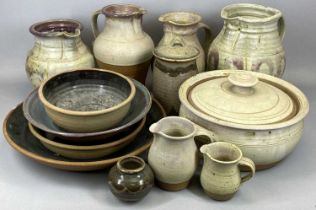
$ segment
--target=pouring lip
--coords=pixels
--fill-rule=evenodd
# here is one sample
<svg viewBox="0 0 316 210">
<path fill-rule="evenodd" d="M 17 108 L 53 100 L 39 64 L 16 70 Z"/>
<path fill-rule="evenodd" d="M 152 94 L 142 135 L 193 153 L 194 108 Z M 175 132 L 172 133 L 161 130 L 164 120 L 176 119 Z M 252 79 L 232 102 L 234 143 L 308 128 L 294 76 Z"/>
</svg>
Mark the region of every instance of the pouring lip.
<svg viewBox="0 0 316 210">
<path fill-rule="evenodd" d="M 47 20 L 39 22 L 32 24 L 29 28 L 29 32 L 34 35 L 36 36 L 43 37 L 56 37 L 63 36 L 67 33 L 68 34 L 72 34 L 72 32 L 75 36 L 76 34 L 80 35 L 80 33 L 83 29 L 83 25 L 78 21 L 73 19 L 51 19 Z M 55 24 L 55 27 L 68 27 L 66 26 L 73 28 L 74 31 L 73 32 L 63 31 L 58 32 L 57 30 L 56 32 L 48 31 L 49 27 L 50 26 L 54 26 Z M 42 31 L 38 28 L 43 27 L 44 29 L 44 31 Z M 75 37 L 73 36 L 69 36 L 69 35 L 65 37 Z M 78 30 L 79 32 L 79 33 L 77 32 Z"/>
<path fill-rule="evenodd" d="M 277 20 L 282 17 L 282 14 L 280 10 L 274 8 L 261 5 L 257 4 L 247 3 L 238 3 L 236 4 L 231 4 L 224 7 L 221 12 L 221 17 L 225 20 L 238 20 L 242 22 L 253 23 L 260 23 L 271 22 Z M 230 17 L 231 15 L 229 11 L 235 10 L 238 9 L 253 9 L 254 11 L 258 11 L 266 13 L 275 13 L 271 15 L 266 17 L 258 18 L 251 18 L 240 16 Z"/>
<path fill-rule="evenodd" d="M 160 22 L 164 23 L 168 23 L 179 26 L 189 26 L 197 24 L 202 21 L 202 17 L 196 13 L 191 12 L 187 12 L 175 11 L 174 12 L 170 12 L 162 14 L 158 19 L 159 21 Z M 168 17 L 170 16 L 174 16 L 177 15 L 181 15 L 194 16 L 195 20 L 191 21 L 192 22 L 188 22 L 182 21 L 184 22 L 179 22 L 175 20 L 164 20 Z"/>
<path fill-rule="evenodd" d="M 127 18 L 129 17 L 136 16 L 141 16 L 145 14 L 146 14 L 146 10 L 136 5 L 130 4 L 112 4 L 102 8 L 102 13 L 107 17 Z M 118 8 L 119 9 L 121 10 L 118 12 L 116 12 Z"/>
</svg>

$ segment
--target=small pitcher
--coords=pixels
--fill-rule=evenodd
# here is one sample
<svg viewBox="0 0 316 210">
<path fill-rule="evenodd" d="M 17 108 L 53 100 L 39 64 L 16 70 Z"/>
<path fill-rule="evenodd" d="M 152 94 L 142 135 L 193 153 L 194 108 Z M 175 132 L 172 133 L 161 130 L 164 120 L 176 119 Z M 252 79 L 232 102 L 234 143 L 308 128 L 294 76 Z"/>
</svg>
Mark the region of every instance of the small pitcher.
<svg viewBox="0 0 316 210">
<path fill-rule="evenodd" d="M 205 69 L 205 56 L 204 49 L 207 49 L 211 41 L 211 31 L 209 27 L 204 23 L 202 23 L 202 17 L 197 14 L 189 12 L 172 12 L 161 15 L 158 20 L 163 23 L 164 30 L 164 34 L 158 45 L 159 46 L 168 46 L 172 45 L 174 39 L 180 38 L 184 40 L 185 45 L 189 46 L 190 45 L 196 47 L 200 52 L 199 56 L 197 60 L 197 66 L 198 72 L 203 72 Z M 202 47 L 197 35 L 197 31 L 201 28 L 205 31 L 205 40 Z"/>
<path fill-rule="evenodd" d="M 170 116 L 162 119 L 156 123 L 152 124 L 149 129 L 154 135 L 154 139 L 149 151 L 148 158 L 148 162 L 154 172 L 157 185 L 161 188 L 170 191 L 176 191 L 181 190 L 187 187 L 191 178 L 194 174 L 198 164 L 197 147 L 194 140 L 194 136 L 207 136 L 211 142 L 213 137 L 204 129 L 199 127 L 190 121 L 184 118 L 175 116 Z"/>
<path fill-rule="evenodd" d="M 235 145 L 230 143 L 224 142 L 215 142 L 215 143 L 204 145 L 199 149 L 204 156 L 204 162 L 201 174 L 200 181 L 203 188 L 207 195 L 212 198 L 216 200 L 228 200 L 233 197 L 236 192 L 239 190 L 240 184 L 248 180 L 254 176 L 255 172 L 255 166 L 254 162 L 250 159 L 243 156 L 241 150 Z M 238 166 L 249 168 L 250 172 L 246 175 L 242 177 L 240 175 L 240 170 Z"/>
</svg>

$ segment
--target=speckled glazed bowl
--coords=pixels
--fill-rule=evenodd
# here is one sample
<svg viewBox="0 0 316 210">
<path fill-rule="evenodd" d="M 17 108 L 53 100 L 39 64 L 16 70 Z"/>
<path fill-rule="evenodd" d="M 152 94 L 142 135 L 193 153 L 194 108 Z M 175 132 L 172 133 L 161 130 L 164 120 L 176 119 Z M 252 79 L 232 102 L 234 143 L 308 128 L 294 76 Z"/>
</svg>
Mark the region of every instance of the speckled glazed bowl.
<svg viewBox="0 0 316 210">
<path fill-rule="evenodd" d="M 38 93 L 40 101 L 42 102 L 48 115 L 56 125 L 68 131 L 77 132 L 91 132 L 104 130 L 112 127 L 118 124 L 127 114 L 129 110 L 131 102 L 135 95 L 136 90 L 133 82 L 128 78 L 120 74 L 111 71 L 96 69 L 80 69 L 59 74 L 45 81 L 39 88 Z"/>
</svg>

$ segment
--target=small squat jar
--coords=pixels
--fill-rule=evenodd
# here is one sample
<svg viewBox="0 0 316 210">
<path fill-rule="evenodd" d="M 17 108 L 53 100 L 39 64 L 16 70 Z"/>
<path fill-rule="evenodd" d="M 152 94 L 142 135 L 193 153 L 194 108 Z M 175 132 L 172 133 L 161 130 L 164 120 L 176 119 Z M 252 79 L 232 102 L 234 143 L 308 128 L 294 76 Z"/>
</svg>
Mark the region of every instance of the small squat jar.
<svg viewBox="0 0 316 210">
<path fill-rule="evenodd" d="M 112 167 L 109 173 L 108 178 L 108 183 L 110 187 L 112 193 L 119 199 L 123 201 L 136 201 L 140 200 L 148 194 L 152 187 L 154 183 L 154 177 L 153 173 L 151 169 L 145 162 L 142 158 L 135 156 L 128 156 L 118 161 L 116 165 Z"/>
</svg>

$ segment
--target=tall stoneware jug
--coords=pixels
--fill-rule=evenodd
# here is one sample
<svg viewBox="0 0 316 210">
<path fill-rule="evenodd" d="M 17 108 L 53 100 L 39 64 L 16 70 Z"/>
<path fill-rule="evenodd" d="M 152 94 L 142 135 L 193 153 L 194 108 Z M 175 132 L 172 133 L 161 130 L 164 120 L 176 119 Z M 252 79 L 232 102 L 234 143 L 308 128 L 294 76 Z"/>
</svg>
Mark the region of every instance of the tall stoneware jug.
<svg viewBox="0 0 316 210">
<path fill-rule="evenodd" d="M 35 37 L 35 42 L 33 47 L 29 52 L 26 61 L 26 69 L 27 75 L 34 87 L 39 86 L 42 82 L 44 80 L 54 75 L 70 69 L 87 68 L 94 67 L 94 59 L 90 51 L 82 41 L 80 35 L 83 26 L 78 21 L 66 19 L 61 19 L 59 20 L 50 20 L 33 24 L 29 30 Z"/>
<path fill-rule="evenodd" d="M 185 118 L 174 116 L 170 116 L 162 119 L 156 123 L 152 124 L 149 129 L 154 135 L 154 139 L 148 154 L 148 162 L 155 174 L 156 182 L 160 188 L 170 191 L 176 191 L 181 190 L 187 187 L 191 178 L 194 174 L 197 166 L 198 158 L 197 147 L 193 137 L 201 135 L 211 138 L 211 135 L 204 130 Z"/>
<path fill-rule="evenodd" d="M 151 38 L 142 30 L 142 17 L 145 12 L 144 9 L 137 6 L 126 4 L 114 4 L 105 7 L 102 9 L 95 12 L 92 17 L 92 27 L 95 38 L 93 45 L 93 50 L 98 67 L 115 71 L 138 80 L 144 84 L 148 69 L 153 55 L 152 52 L 154 48 L 154 44 Z M 97 21 L 99 14 L 102 14 L 106 17 L 104 29 L 100 34 Z"/>
<path fill-rule="evenodd" d="M 173 44 L 173 40 L 180 38 L 184 41 L 185 45 L 187 46 L 191 45 L 197 48 L 201 52 L 197 60 L 197 67 L 199 72 L 203 72 L 205 69 L 205 64 L 206 62 L 204 49 L 207 49 L 211 41 L 211 30 L 206 24 L 201 22 L 203 18 L 199 15 L 194 13 L 186 12 L 172 12 L 161 15 L 158 20 L 163 23 L 164 34 L 158 45 L 161 46 L 165 45 L 169 46 Z M 197 31 L 201 28 L 205 31 L 205 42 L 201 45 L 197 35 Z"/>
<path fill-rule="evenodd" d="M 280 11 L 276 9 L 259 5 L 242 3 L 244 4 L 234 4 L 224 7 L 221 13 L 221 16 L 224 20 L 224 26 L 219 34 L 212 43 L 208 52 L 207 61 L 208 66 L 207 67 L 208 70 L 227 69 L 242 69 L 260 72 L 272 75 L 280 78 L 283 74 L 285 66 L 285 55 L 282 43 L 284 35 L 284 20 Z"/>
</svg>

